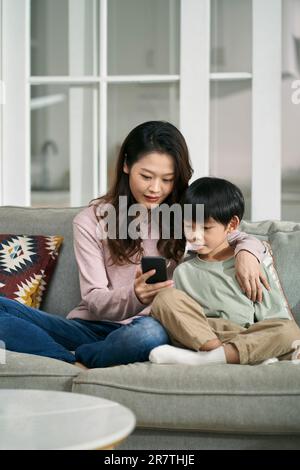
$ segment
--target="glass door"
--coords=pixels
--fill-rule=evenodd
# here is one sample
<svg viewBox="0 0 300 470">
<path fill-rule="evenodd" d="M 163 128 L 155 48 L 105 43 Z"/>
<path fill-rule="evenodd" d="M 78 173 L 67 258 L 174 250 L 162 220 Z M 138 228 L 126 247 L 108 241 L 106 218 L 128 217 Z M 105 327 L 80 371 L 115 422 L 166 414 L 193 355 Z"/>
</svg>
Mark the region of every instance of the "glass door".
<svg viewBox="0 0 300 470">
<path fill-rule="evenodd" d="M 281 203 L 283 220 L 287 220 L 300 222 L 300 136 L 299 132 L 300 120 L 300 104 L 299 100 L 300 78 L 300 0 L 285 0 L 283 4 L 282 27 L 282 46 L 283 50 L 282 75 L 282 132 L 282 196 Z"/>
<path fill-rule="evenodd" d="M 105 192 L 112 181 L 115 162 L 122 140 L 133 127 L 146 120 L 167 120 L 179 125 L 179 59 L 180 27 L 180 0 L 78 0 L 31 0 L 30 9 L 31 35 L 31 186 L 31 206 L 53 205 L 72 206 L 86 205 L 93 198 Z"/>
<path fill-rule="evenodd" d="M 246 196 L 246 217 L 255 220 L 280 219 L 281 207 L 285 218 L 296 218 L 299 204 L 293 200 L 298 198 L 298 106 L 285 98 L 281 107 L 281 85 L 286 97 L 294 93 L 290 88 L 299 75 L 297 66 L 299 57 L 298 7 L 300 0 L 166 0 L 0 0 L 2 46 L 0 59 L 6 92 L 6 105 L 1 107 L 0 136 L 0 151 L 2 182 L 1 205 L 25 205 L 84 206 L 91 199 L 105 193 L 112 180 L 115 162 L 121 142 L 134 125 L 149 119 L 166 119 L 178 126 L 187 140 L 194 169 L 194 178 L 210 174 L 231 179 L 242 188 Z M 282 31 L 291 46 L 282 54 L 293 67 L 281 67 L 281 48 Z M 283 19 L 289 5 L 291 11 L 289 20 Z M 284 196 L 281 204 L 281 182 Z"/>
<path fill-rule="evenodd" d="M 94 180 L 99 154 L 99 127 L 98 120 L 100 99 L 98 82 L 100 54 L 99 40 L 100 28 L 100 0 L 31 0 L 30 9 L 31 37 L 30 47 L 31 79 L 31 206 L 57 206 L 81 205 L 93 197 L 98 183 Z"/>
</svg>

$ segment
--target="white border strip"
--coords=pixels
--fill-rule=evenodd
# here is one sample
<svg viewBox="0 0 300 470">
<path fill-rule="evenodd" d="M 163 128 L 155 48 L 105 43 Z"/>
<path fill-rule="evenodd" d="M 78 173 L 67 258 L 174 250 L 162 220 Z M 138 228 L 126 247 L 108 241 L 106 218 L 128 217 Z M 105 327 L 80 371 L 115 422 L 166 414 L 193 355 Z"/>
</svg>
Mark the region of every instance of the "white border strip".
<svg viewBox="0 0 300 470">
<path fill-rule="evenodd" d="M 25 206 L 31 206 L 31 105 L 31 88 L 30 84 L 29 79 L 31 72 L 31 4 L 31 0 L 25 0 L 25 107 L 25 175 Z"/>
<path fill-rule="evenodd" d="M 3 108 L 3 142 L 2 169 L 3 193 L 2 204 L 30 206 L 30 130 L 29 67 L 29 35 L 30 31 L 29 10 L 29 0 L 2 0 L 3 30 L 3 79 L 6 85 L 6 104 Z"/>
<path fill-rule="evenodd" d="M 148 75 L 140 76 L 136 75 L 130 76 L 125 75 L 123 76 L 110 76 L 104 77 L 104 81 L 105 80 L 109 83 L 152 83 L 167 82 L 165 83 L 172 82 L 177 82 L 181 79 L 179 75 Z"/>
<path fill-rule="evenodd" d="M 99 155 L 99 187 L 100 195 L 105 194 L 107 190 L 107 85 L 106 81 L 100 79 L 99 107 L 100 111 Z M 107 76 L 107 5 L 107 0 L 100 0 L 100 76 L 105 77 Z"/>
<path fill-rule="evenodd" d="M 211 73 L 210 76 L 210 80 L 217 81 L 227 81 L 244 80 L 248 80 L 252 78 L 252 74 L 251 73 L 243 72 L 237 72 L 233 73 Z"/>
<path fill-rule="evenodd" d="M 90 84 L 103 82 L 114 83 L 149 83 L 172 82 L 178 82 L 181 77 L 178 75 L 133 75 L 107 76 L 102 74 L 101 76 L 78 76 L 34 76 L 30 78 L 30 85 L 51 84 Z"/>
<path fill-rule="evenodd" d="M 97 198 L 99 191 L 99 139 L 98 135 L 99 131 L 99 102 L 100 88 L 98 85 L 93 91 L 93 198 Z M 100 65 L 98 52 L 99 48 L 99 21 L 97 4 L 97 0 L 93 0 L 93 74 L 97 74 L 99 65 Z"/>
<path fill-rule="evenodd" d="M 252 148 L 252 220 L 280 219 L 281 215 L 281 36 L 281 0 L 253 0 L 253 96 L 252 127 L 253 125 Z"/>
<path fill-rule="evenodd" d="M 3 150 L 3 107 L 4 105 L 0 103 L 0 207 L 3 203 Z M 3 78 L 3 67 L 2 56 L 3 50 L 2 52 L 3 44 L 3 36 L 2 17 L 3 19 L 2 13 L 3 15 L 2 6 L 2 0 L 0 0 L 0 79 L 2 82 Z M 2 91 L 4 92 L 3 87 L 4 89 L 4 84 L 2 87 Z M 0 92 L 1 94 L 1 89 Z"/>
<path fill-rule="evenodd" d="M 194 170 L 193 180 L 209 173 L 209 125 L 210 101 L 210 0 L 181 0 L 181 30 L 180 73 L 181 77 L 180 86 L 180 128 L 187 141 Z"/>
</svg>

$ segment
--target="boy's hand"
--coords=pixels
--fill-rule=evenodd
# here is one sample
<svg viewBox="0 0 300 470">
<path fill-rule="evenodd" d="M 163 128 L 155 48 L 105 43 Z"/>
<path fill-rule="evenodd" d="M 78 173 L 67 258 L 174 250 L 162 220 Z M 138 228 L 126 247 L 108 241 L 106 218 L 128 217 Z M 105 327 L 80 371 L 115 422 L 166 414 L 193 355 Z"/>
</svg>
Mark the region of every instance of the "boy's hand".
<svg viewBox="0 0 300 470">
<path fill-rule="evenodd" d="M 247 296 L 251 300 L 254 302 L 262 302 L 263 295 L 262 284 L 266 289 L 270 290 L 270 286 L 265 276 L 261 272 L 259 263 L 257 259 L 254 255 L 249 252 L 245 250 L 241 250 L 236 256 L 235 266 L 236 270 L 236 278 L 242 290 Z"/>
<path fill-rule="evenodd" d="M 158 293 L 161 290 L 168 287 L 174 287 L 174 281 L 170 280 L 163 282 L 156 283 L 152 284 L 146 284 L 146 280 L 155 274 L 155 269 L 143 274 L 139 267 L 136 272 L 134 287 L 135 293 L 140 302 L 144 304 L 150 304 L 154 299 L 154 298 Z"/>
</svg>

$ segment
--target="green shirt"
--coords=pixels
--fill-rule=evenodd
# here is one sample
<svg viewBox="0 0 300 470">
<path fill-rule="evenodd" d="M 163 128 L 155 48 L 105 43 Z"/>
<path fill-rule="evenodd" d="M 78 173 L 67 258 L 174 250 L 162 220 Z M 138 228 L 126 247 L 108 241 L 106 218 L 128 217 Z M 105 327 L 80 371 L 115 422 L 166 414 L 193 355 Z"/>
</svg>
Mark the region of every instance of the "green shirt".
<svg viewBox="0 0 300 470">
<path fill-rule="evenodd" d="M 242 291 L 235 277 L 235 261 L 234 256 L 224 261 L 204 261 L 197 256 L 181 264 L 175 269 L 173 279 L 175 283 L 175 287 L 185 292 L 203 307 L 206 317 L 211 317 L 224 318 L 242 326 L 249 326 L 255 322 L 267 319 L 292 319 L 290 311 L 286 300 L 281 288 L 277 274 L 275 270 L 271 254 L 268 252 L 261 264 L 261 270 L 265 275 L 271 287 L 270 291 L 263 287 L 263 299 L 262 303 L 252 302 Z"/>
</svg>

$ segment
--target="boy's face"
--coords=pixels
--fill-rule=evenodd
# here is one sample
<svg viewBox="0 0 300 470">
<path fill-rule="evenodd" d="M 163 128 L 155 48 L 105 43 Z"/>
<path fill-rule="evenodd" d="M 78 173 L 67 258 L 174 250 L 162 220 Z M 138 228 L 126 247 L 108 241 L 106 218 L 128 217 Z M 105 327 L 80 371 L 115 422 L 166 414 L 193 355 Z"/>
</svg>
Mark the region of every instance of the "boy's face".
<svg viewBox="0 0 300 470">
<path fill-rule="evenodd" d="M 227 237 L 228 233 L 233 230 L 230 223 L 226 226 L 216 221 L 212 218 L 210 218 L 204 222 L 204 225 L 186 221 L 184 223 L 184 229 L 186 238 L 189 243 L 192 250 L 195 251 L 201 255 L 207 255 L 212 254 L 220 248 L 224 248 L 228 246 Z"/>
</svg>

